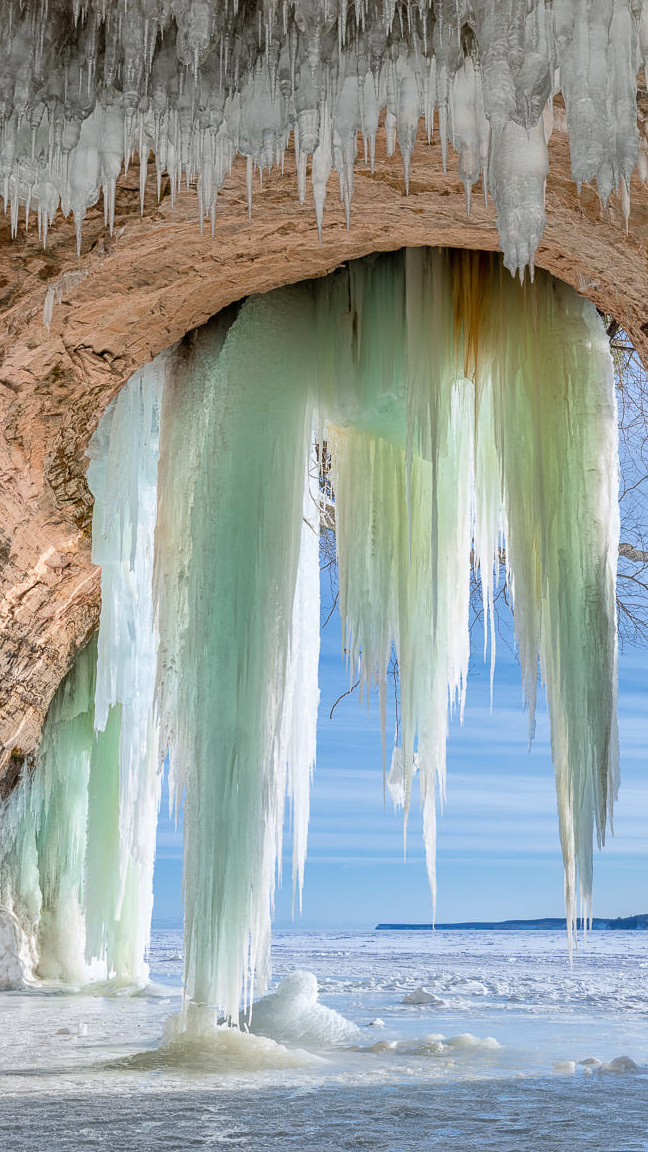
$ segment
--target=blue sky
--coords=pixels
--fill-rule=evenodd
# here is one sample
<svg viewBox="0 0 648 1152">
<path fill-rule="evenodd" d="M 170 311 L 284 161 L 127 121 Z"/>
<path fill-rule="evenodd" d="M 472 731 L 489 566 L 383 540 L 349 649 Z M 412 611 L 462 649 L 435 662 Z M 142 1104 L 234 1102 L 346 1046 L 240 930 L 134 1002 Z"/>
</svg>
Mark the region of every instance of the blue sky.
<svg viewBox="0 0 648 1152">
<path fill-rule="evenodd" d="M 519 668 L 509 648 L 499 642 L 493 707 L 490 711 L 489 677 L 478 650 L 473 659 L 464 724 L 452 723 L 448 748 L 447 804 L 438 824 L 438 921 L 563 915 L 563 884 L 547 714 L 542 701 L 533 748 L 527 751 L 527 718 L 522 709 Z M 330 706 L 349 684 L 340 655 L 340 620 L 336 613 L 322 634 L 318 760 L 311 798 L 311 819 L 302 916 L 295 921 L 303 927 L 372 927 L 380 921 L 423 922 L 431 919 L 431 903 L 425 868 L 418 800 L 415 793 L 409 824 L 407 860 L 403 858 L 403 814 L 394 814 L 389 796 L 383 807 L 381 747 L 377 703 L 373 701 L 369 716 L 354 695 L 340 702 L 329 720 Z M 648 910 L 648 651 L 634 649 L 621 654 L 619 693 L 622 786 L 615 820 L 615 834 L 595 860 L 594 914 L 617 916 Z M 166 818 L 164 802 L 156 866 L 154 923 L 181 921 L 181 835 Z M 275 924 L 291 927 L 290 837 L 286 838 L 284 886 L 277 896 Z"/>
</svg>

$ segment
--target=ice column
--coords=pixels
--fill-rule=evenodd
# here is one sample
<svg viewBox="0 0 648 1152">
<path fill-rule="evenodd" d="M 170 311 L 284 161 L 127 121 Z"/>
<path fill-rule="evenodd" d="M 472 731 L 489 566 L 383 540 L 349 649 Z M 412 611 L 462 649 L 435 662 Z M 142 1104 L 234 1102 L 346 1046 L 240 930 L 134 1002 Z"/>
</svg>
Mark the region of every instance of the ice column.
<svg viewBox="0 0 648 1152">
<path fill-rule="evenodd" d="M 201 1029 L 211 1018 L 207 1005 L 219 1005 L 228 1017 L 237 1019 L 241 998 L 247 1003 L 268 977 L 271 912 L 276 868 L 280 860 L 287 777 L 294 806 L 297 881 L 303 869 L 308 781 L 313 762 L 317 703 L 318 603 L 318 512 L 312 501 L 309 468 L 313 413 L 306 368 L 312 352 L 312 303 L 303 288 L 247 300 L 237 313 L 219 317 L 179 349 L 164 396 L 156 566 L 160 650 L 159 697 L 164 739 L 168 740 L 177 800 L 184 795 L 184 844 L 186 1027 Z"/>
<path fill-rule="evenodd" d="M 90 854 L 97 836 L 98 859 L 110 859 L 114 863 L 101 884 L 94 882 L 88 941 L 88 954 L 107 958 L 109 969 L 121 983 L 140 983 L 147 978 L 145 955 L 148 947 L 153 897 L 153 873 L 161 778 L 158 763 L 158 734 L 153 712 L 157 659 L 157 633 L 154 621 L 152 579 L 157 496 L 160 409 L 165 363 L 164 356 L 134 374 L 104 416 L 91 443 L 88 482 L 95 498 L 92 557 L 102 568 L 102 604 L 98 648 L 95 727 L 102 736 L 93 757 L 90 816 L 93 825 L 89 838 Z M 118 780 L 110 779 L 116 733 L 119 731 Z M 102 823 L 113 812 L 109 827 Z"/>
<path fill-rule="evenodd" d="M 150 929 L 155 838 L 159 802 L 158 741 L 153 712 L 157 651 L 152 592 L 154 530 L 156 518 L 160 396 L 164 363 L 159 361 L 134 375 L 107 411 L 92 442 L 88 480 L 95 497 L 93 558 L 102 565 L 102 606 L 100 635 L 81 652 L 50 706 L 34 770 L 26 775 L 1 809 L 0 900 L 22 927 L 26 973 L 71 983 L 88 977 L 87 960 L 106 960 L 107 973 L 123 984 L 142 984 L 147 974 L 145 959 Z"/>
<path fill-rule="evenodd" d="M 25 770 L 22 779 L 0 809 L 0 905 L 9 912 L 14 933 L 13 976 L 10 982 L 15 983 L 17 971 L 25 978 L 39 977 L 76 984 L 87 975 L 85 960 L 84 912 L 87 800 L 91 752 L 94 741 L 93 719 L 96 652 L 96 642 L 92 640 L 79 656 L 54 697 L 44 727 L 40 749 L 32 772 Z"/>
<path fill-rule="evenodd" d="M 37 828 L 36 839 L 40 887 L 42 896 L 37 938 L 39 960 L 38 973 L 41 977 L 79 983 L 86 977 L 84 905 L 85 897 L 85 867 L 89 769 L 94 738 L 93 719 L 96 655 L 96 643 L 94 639 L 78 657 L 72 670 L 61 686 L 49 710 L 37 763 L 30 784 L 31 791 L 30 808 Z"/>
</svg>

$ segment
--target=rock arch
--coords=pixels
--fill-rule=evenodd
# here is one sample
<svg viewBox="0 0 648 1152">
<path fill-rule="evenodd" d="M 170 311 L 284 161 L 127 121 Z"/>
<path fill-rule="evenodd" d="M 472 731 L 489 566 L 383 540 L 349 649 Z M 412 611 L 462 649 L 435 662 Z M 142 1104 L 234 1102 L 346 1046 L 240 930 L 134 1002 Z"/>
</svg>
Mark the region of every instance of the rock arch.
<svg viewBox="0 0 648 1152">
<path fill-rule="evenodd" d="M 295 194 L 295 174 L 288 165 L 283 177 L 273 173 L 256 192 L 252 220 L 248 220 L 244 165 L 237 164 L 221 196 L 215 236 L 200 236 L 193 193 L 157 204 L 153 179 L 148 184 L 143 217 L 139 213 L 139 176 L 136 166 L 119 183 L 114 235 L 104 229 L 102 206 L 91 210 L 86 217 L 81 258 L 77 259 L 73 221 L 57 219 L 44 252 L 33 232 L 11 241 L 8 217 L 0 225 L 0 672 L 0 794 L 9 791 L 25 755 L 33 754 L 51 697 L 78 650 L 98 625 L 99 576 L 90 559 L 91 500 L 85 481 L 86 445 L 107 403 L 136 368 L 228 304 L 248 294 L 326 274 L 343 261 L 375 251 L 418 245 L 443 245 L 490 250 L 499 248 L 494 215 L 475 194 L 469 221 L 455 156 L 444 175 L 439 145 L 419 145 L 413 156 L 409 198 L 405 196 L 400 160 L 378 154 L 375 174 L 358 167 L 349 233 L 331 180 L 320 246 L 312 206 L 300 207 Z M 648 191 L 633 176 L 631 221 L 626 234 L 620 202 L 614 197 L 604 210 L 593 187 L 585 186 L 579 196 L 570 176 L 568 137 L 558 126 L 550 143 L 551 166 L 547 189 L 547 228 L 535 262 L 576 289 L 618 320 L 648 364 Z"/>
</svg>

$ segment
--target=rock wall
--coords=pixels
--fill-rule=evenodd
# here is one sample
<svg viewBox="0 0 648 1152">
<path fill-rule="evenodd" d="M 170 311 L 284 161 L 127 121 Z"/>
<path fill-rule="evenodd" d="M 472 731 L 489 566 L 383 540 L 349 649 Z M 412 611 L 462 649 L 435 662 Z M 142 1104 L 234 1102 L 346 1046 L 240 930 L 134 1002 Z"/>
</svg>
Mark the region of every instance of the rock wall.
<svg viewBox="0 0 648 1152">
<path fill-rule="evenodd" d="M 220 196 L 216 235 L 200 235 L 194 191 L 187 191 L 172 207 L 167 194 L 157 205 L 154 180 L 149 178 L 143 217 L 139 205 L 139 173 L 136 166 L 119 182 L 114 235 L 105 231 L 102 205 L 87 213 L 81 258 L 77 259 L 73 222 L 59 218 L 51 229 L 45 252 L 33 231 L 11 240 L 8 216 L 0 219 L 0 751 L 0 795 L 11 789 L 25 757 L 34 753 L 50 699 L 76 654 L 98 625 L 99 573 L 90 560 L 91 499 L 85 481 L 87 443 L 106 405 L 134 370 L 229 303 L 248 294 L 326 274 L 347 259 L 404 246 L 442 245 L 491 250 L 499 247 L 493 209 L 486 210 L 476 189 L 469 221 L 454 154 L 444 175 L 438 143 L 418 145 L 413 158 L 409 197 L 405 195 L 400 159 L 378 154 L 375 174 L 359 165 L 348 233 L 334 180 L 330 181 L 322 240 L 319 244 L 312 204 L 298 205 L 295 170 L 264 175 L 262 188 L 255 187 L 252 220 L 248 219 L 244 164 L 237 166 Z M 625 231 L 620 201 L 614 197 L 604 210 L 593 187 L 584 186 L 579 197 L 571 177 L 563 111 L 557 107 L 547 194 L 548 224 L 536 263 L 570 284 L 621 323 L 648 364 L 648 190 L 634 177 L 629 232 Z M 42 320 L 51 311 L 49 330 Z"/>
</svg>

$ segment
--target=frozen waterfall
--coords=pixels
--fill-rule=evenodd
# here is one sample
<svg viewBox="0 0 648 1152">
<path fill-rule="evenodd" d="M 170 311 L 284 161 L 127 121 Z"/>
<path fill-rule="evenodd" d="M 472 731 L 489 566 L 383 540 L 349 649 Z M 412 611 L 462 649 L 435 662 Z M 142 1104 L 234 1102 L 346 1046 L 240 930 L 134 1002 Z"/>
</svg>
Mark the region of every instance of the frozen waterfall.
<svg viewBox="0 0 648 1152">
<path fill-rule="evenodd" d="M 593 841 L 603 842 L 617 788 L 615 571 L 618 543 L 616 411 L 610 353 L 594 306 L 545 273 L 521 287 L 494 256 L 422 249 L 360 260 L 319 281 L 255 296 L 227 310 L 135 376 L 108 409 L 92 442 L 89 480 L 96 499 L 92 554 L 102 566 L 102 612 L 98 643 L 81 654 L 50 708 L 39 758 L 1 810 L 0 901 L 22 927 L 32 975 L 81 980 L 86 962 L 99 959 L 121 984 L 144 981 L 161 765 L 168 758 L 174 801 L 184 812 L 185 1008 L 180 1027 L 203 1031 L 219 1008 L 231 1021 L 267 983 L 274 888 L 281 866 L 285 803 L 292 807 L 295 894 L 303 879 L 318 700 L 320 491 L 315 443 L 325 438 L 331 454 L 344 652 L 365 690 L 378 685 L 384 722 L 386 678 L 392 652 L 399 660 L 401 701 L 399 742 L 392 755 L 391 782 L 407 813 L 415 765 L 420 772 L 428 871 L 434 894 L 436 811 L 443 793 L 450 714 L 465 707 L 468 670 L 471 563 L 481 574 L 487 647 L 494 661 L 493 570 L 504 554 L 531 739 L 540 673 L 547 689 L 571 942 L 577 910 L 591 907 Z"/>
<path fill-rule="evenodd" d="M 184 184 L 196 183 L 199 219 L 215 226 L 217 197 L 237 155 L 245 157 L 250 205 L 255 172 L 282 166 L 292 136 L 298 199 L 305 201 L 309 168 L 313 203 L 320 233 L 330 173 L 335 169 L 348 223 L 359 134 L 365 161 L 373 168 L 378 130 L 385 133 L 387 155 L 401 152 L 406 190 L 417 135 L 432 136 L 437 119 L 444 165 L 449 143 L 455 148 L 469 212 L 473 187 L 481 179 L 484 197 L 493 196 L 505 264 L 513 271 L 531 265 L 545 225 L 544 194 L 555 96 L 562 96 L 571 143 L 572 175 L 577 184 L 595 180 L 603 205 L 616 189 L 628 218 L 630 177 L 635 168 L 646 179 L 648 148 L 644 118 L 637 116 L 637 78 L 648 53 L 648 0 L 528 0 L 524 3 L 482 0 L 276 0 L 173 0 L 4 0 L 0 17 L 0 180 L 14 235 L 23 206 L 26 228 L 34 210 L 43 242 L 58 210 L 74 216 L 79 246 L 85 212 L 103 195 L 106 226 L 113 228 L 117 180 L 136 152 L 139 158 L 142 206 L 150 153 L 154 156 L 159 197 L 165 172 L 174 198 Z"/>
</svg>

